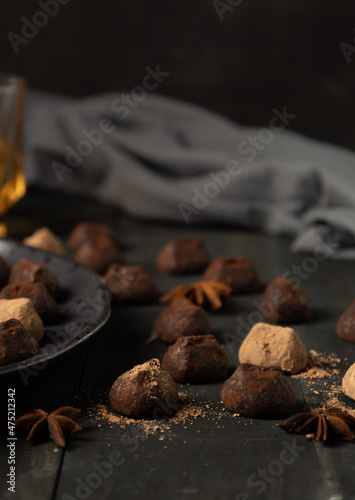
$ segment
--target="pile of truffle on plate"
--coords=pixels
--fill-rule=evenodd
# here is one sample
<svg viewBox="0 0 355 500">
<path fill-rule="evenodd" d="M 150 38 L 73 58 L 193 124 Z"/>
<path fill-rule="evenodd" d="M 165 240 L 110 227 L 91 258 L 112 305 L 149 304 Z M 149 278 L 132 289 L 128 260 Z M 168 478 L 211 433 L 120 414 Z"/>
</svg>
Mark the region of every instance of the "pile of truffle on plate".
<svg viewBox="0 0 355 500">
<path fill-rule="evenodd" d="M 157 255 L 157 266 L 161 273 L 172 275 L 185 275 L 191 273 L 203 273 L 201 280 L 177 286 L 161 297 L 159 302 L 169 304 L 157 318 L 154 327 L 154 333 L 159 340 L 172 345 L 168 349 L 161 363 L 156 359 L 152 359 L 119 376 L 111 388 L 110 401 L 113 408 L 122 415 L 138 418 L 150 418 L 164 414 L 171 415 L 179 406 L 177 383 L 192 384 L 225 381 L 221 391 L 221 398 L 227 408 L 240 416 L 262 418 L 277 417 L 292 411 L 297 403 L 295 393 L 284 375 L 298 373 L 305 369 L 308 361 L 307 350 L 295 331 L 290 327 L 273 325 L 308 321 L 313 312 L 312 305 L 301 287 L 279 276 L 266 287 L 260 302 L 260 310 L 266 321 L 273 324 L 259 323 L 254 325 L 240 347 L 239 354 L 240 365 L 228 380 L 229 363 L 223 348 L 212 333 L 211 325 L 206 309 L 218 310 L 234 294 L 248 294 L 260 292 L 260 288 L 257 273 L 249 259 L 243 256 L 220 257 L 211 262 L 203 241 L 198 238 L 177 238 L 168 242 Z M 69 244 L 73 251 L 75 260 L 102 274 L 115 303 L 155 303 L 158 299 L 158 291 L 153 279 L 144 267 L 125 265 L 116 235 L 108 226 L 92 223 L 82 223 L 74 228 L 69 239 Z M 338 336 L 355 342 L 355 301 L 338 321 Z M 343 389 L 348 396 L 355 398 L 355 363 L 344 378 Z"/>
<path fill-rule="evenodd" d="M 62 289 L 56 276 L 44 265 L 24 257 L 11 268 L 4 259 L 0 257 L 0 367 L 28 359 L 40 353 L 40 343 L 44 334 L 44 324 L 53 324 L 57 319 L 59 314 L 57 301 L 62 298 Z"/>
</svg>

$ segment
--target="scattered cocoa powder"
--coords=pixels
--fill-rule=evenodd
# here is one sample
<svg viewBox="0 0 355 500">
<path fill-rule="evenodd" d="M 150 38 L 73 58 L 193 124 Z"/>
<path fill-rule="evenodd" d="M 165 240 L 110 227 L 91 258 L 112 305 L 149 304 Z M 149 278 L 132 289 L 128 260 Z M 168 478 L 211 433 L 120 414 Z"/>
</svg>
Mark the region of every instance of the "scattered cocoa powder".
<svg viewBox="0 0 355 500">
<path fill-rule="evenodd" d="M 340 371 L 338 367 L 342 360 L 335 354 L 333 353 L 330 354 L 320 353 L 314 350 L 310 350 L 310 354 L 307 365 L 304 371 L 298 374 L 292 375 L 293 378 L 316 379 L 321 379 L 330 378 L 335 375 L 339 375 Z"/>
<path fill-rule="evenodd" d="M 344 398 L 341 386 L 340 385 L 336 387 L 333 387 L 327 397 L 326 401 L 322 407 L 324 409 L 333 407 L 348 413 L 354 417 L 355 417 L 355 404 L 348 404 L 341 400 L 342 396 Z"/>
<path fill-rule="evenodd" d="M 90 422 L 95 423 L 97 427 L 102 427 L 103 423 L 107 425 L 112 429 L 117 427 L 120 429 L 134 428 L 138 429 L 142 436 L 158 435 L 158 439 L 162 441 L 167 438 L 172 439 L 169 435 L 173 430 L 174 426 L 179 425 L 183 425 L 185 429 L 200 419 L 207 419 L 215 423 L 217 427 L 221 427 L 220 422 L 223 418 L 230 417 L 231 413 L 225 409 L 218 403 L 209 402 L 204 403 L 187 394 L 179 393 L 179 397 L 181 405 L 179 409 L 170 418 L 166 417 L 157 419 L 139 419 L 131 418 L 121 415 L 110 408 L 109 404 L 99 403 L 90 405 L 86 412 Z M 199 434 L 201 430 L 195 431 Z M 238 418 L 238 422 L 243 421 Z M 237 415 L 232 416 L 237 417 Z"/>
</svg>

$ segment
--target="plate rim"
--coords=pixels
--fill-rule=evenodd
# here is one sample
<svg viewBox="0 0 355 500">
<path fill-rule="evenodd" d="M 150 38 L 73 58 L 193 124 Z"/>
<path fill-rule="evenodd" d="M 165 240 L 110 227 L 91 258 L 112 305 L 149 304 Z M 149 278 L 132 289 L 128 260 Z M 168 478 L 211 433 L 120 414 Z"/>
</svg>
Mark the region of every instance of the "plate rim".
<svg viewBox="0 0 355 500">
<path fill-rule="evenodd" d="M 76 262 L 65 256 L 58 255 L 52 252 L 26 245 L 16 240 L 9 238 L 0 238 L 0 253 L 2 245 L 19 249 L 23 248 L 35 255 L 41 256 L 43 260 L 47 257 L 60 261 L 64 261 L 67 265 L 72 264 L 75 268 L 79 268 L 87 274 L 97 281 L 97 291 L 102 290 L 107 292 L 107 299 L 95 322 L 95 326 L 92 330 L 83 332 L 83 331 L 68 339 L 59 345 L 45 352 L 21 361 L 0 367 L 0 377 L 7 375 L 14 375 L 22 370 L 29 369 L 38 365 L 54 360 L 68 351 L 80 346 L 87 341 L 105 325 L 111 316 L 111 302 L 109 299 L 109 293 L 101 276 L 90 269 Z"/>
</svg>

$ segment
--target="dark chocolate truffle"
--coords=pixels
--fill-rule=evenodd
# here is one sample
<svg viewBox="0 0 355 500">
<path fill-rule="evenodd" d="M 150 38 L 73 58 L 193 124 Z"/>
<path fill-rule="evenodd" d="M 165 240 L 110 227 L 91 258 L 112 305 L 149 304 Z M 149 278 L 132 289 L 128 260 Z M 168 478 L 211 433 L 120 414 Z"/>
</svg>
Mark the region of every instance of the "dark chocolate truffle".
<svg viewBox="0 0 355 500">
<path fill-rule="evenodd" d="M 10 268 L 6 261 L 2 258 L 0 256 L 0 288 L 4 287 L 7 283 L 9 278 L 10 272 Z"/>
<path fill-rule="evenodd" d="M 89 221 L 85 221 L 76 225 L 71 232 L 68 240 L 68 244 L 70 248 L 74 251 L 78 249 L 81 245 L 87 241 L 93 241 L 97 239 L 104 238 L 110 239 L 119 246 L 118 238 L 117 234 L 112 228 L 107 225 Z"/>
<path fill-rule="evenodd" d="M 7 299 L 13 299 L 26 297 L 30 299 L 32 302 L 36 311 L 41 318 L 44 324 L 50 324 L 55 322 L 58 318 L 58 306 L 53 296 L 48 291 L 46 287 L 43 283 L 28 283 L 24 283 L 19 285 L 9 285 L 1 289 L 0 298 Z"/>
<path fill-rule="evenodd" d="M 158 339 L 169 344 L 174 342 L 179 338 L 183 336 L 200 335 L 208 335 L 212 331 L 208 315 L 203 308 L 194 304 L 184 296 L 172 302 L 170 306 L 163 310 L 156 320 L 153 330 Z"/>
<path fill-rule="evenodd" d="M 129 417 L 138 418 L 155 418 L 173 414 L 179 406 L 178 390 L 176 384 L 170 374 L 161 368 L 160 363 L 158 359 L 152 359 L 145 363 L 136 366 L 129 371 L 121 375 L 114 383 L 111 389 L 109 397 L 111 406 L 118 412 Z"/>
<path fill-rule="evenodd" d="M 232 288 L 232 293 L 251 293 L 257 291 L 260 287 L 257 274 L 250 260 L 244 256 L 241 255 L 233 257 L 220 257 L 214 260 L 207 268 L 203 276 L 204 280 L 212 280 L 224 283 Z"/>
<path fill-rule="evenodd" d="M 294 410 L 297 403 L 296 397 L 293 389 L 285 377 L 281 368 L 277 366 L 264 367 L 247 363 L 242 363 L 237 369 L 231 377 L 224 384 L 221 391 L 221 398 L 226 407 L 231 411 L 243 417 L 256 418 L 276 418 Z"/>
<path fill-rule="evenodd" d="M 36 339 L 30 335 L 20 321 L 16 319 L 10 319 L 1 323 L 0 324 L 0 366 L 3 366 L 21 361 L 37 355 L 40 353 L 40 348 Z"/>
<path fill-rule="evenodd" d="M 293 282 L 279 276 L 269 284 L 262 297 L 260 304 L 260 308 L 261 312 L 266 319 L 275 324 L 282 323 L 289 323 L 306 321 L 312 316 L 313 312 L 312 305 L 301 287 Z"/>
<path fill-rule="evenodd" d="M 101 237 L 94 240 L 87 240 L 77 249 L 74 255 L 74 260 L 80 264 L 100 274 L 104 274 L 110 265 L 114 263 L 123 263 L 123 256 L 120 249 L 112 239 L 105 237 Z"/>
<path fill-rule="evenodd" d="M 111 292 L 113 301 L 120 303 L 151 303 L 157 301 L 158 293 L 156 285 L 153 279 L 142 266 L 134 266 L 128 265 L 112 264 L 107 271 L 104 277 L 108 290 Z"/>
<path fill-rule="evenodd" d="M 22 258 L 19 262 L 14 265 L 10 274 L 9 285 L 21 285 L 24 283 L 28 283 L 32 284 L 37 283 L 43 283 L 46 287 L 48 291 L 54 298 L 58 300 L 62 298 L 62 290 L 58 280 L 54 274 L 43 264 L 32 261 L 26 258 Z"/>
<path fill-rule="evenodd" d="M 223 380 L 227 377 L 229 365 L 227 356 L 213 335 L 181 337 L 168 350 L 164 356 L 162 364 L 163 369 L 169 372 L 175 381 L 181 383 L 208 383 Z"/>
<path fill-rule="evenodd" d="M 337 326 L 337 333 L 339 337 L 347 341 L 351 342 L 355 342 L 355 299 L 341 316 L 338 321 Z"/>
<path fill-rule="evenodd" d="M 204 243 L 200 238 L 176 238 L 169 241 L 160 252 L 157 258 L 157 267 L 162 273 L 171 274 L 197 273 L 203 271 L 210 262 L 210 258 L 205 248 Z"/>
</svg>

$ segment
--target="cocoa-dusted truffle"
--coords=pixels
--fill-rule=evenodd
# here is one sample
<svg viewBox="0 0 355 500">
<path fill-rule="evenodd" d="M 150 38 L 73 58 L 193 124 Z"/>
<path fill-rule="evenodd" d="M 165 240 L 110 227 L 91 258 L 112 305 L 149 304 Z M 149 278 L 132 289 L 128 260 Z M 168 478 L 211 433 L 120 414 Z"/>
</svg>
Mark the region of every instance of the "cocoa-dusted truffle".
<svg viewBox="0 0 355 500">
<path fill-rule="evenodd" d="M 101 237 L 94 240 L 87 240 L 77 249 L 74 255 L 74 260 L 80 264 L 100 274 L 104 274 L 110 265 L 114 263 L 123 263 L 123 256 L 120 249 L 112 239 L 105 237 Z"/>
<path fill-rule="evenodd" d="M 25 245 L 49 251 L 58 255 L 64 256 L 66 253 L 65 249 L 60 238 L 59 238 L 47 227 L 43 227 L 38 229 L 30 236 L 24 239 L 23 242 Z"/>
<path fill-rule="evenodd" d="M 347 341 L 351 342 L 355 342 L 355 299 L 341 316 L 338 321 L 337 326 L 337 333 L 339 337 Z"/>
<path fill-rule="evenodd" d="M 208 335 L 212 332 L 210 321 L 207 313 L 203 308 L 194 304 L 184 296 L 172 302 L 170 306 L 163 310 L 156 320 L 153 330 L 158 339 L 169 344 L 174 342 L 179 338 L 183 336 L 200 335 Z"/>
<path fill-rule="evenodd" d="M 355 363 L 350 366 L 350 367 L 345 374 L 343 379 L 342 382 L 342 389 L 345 395 L 354 400 L 355 400 Z"/>
<path fill-rule="evenodd" d="M 62 290 L 59 282 L 56 276 L 43 264 L 24 258 L 23 258 L 14 265 L 10 274 L 9 285 L 21 285 L 24 283 L 28 283 L 32 284 L 37 283 L 43 283 L 46 287 L 48 291 L 54 298 L 58 300 L 62 298 Z"/>
<path fill-rule="evenodd" d="M 279 366 L 285 371 L 294 374 L 304 370 L 308 361 L 307 350 L 295 331 L 288 327 L 283 327 L 271 325 L 263 323 L 256 323 L 253 327 L 241 345 L 239 351 L 239 359 L 240 363 L 252 363 L 256 365 L 267 366 Z"/>
<path fill-rule="evenodd" d="M 43 283 L 24 283 L 20 285 L 8 285 L 1 290 L 0 297 L 4 299 L 29 298 L 32 302 L 36 311 L 41 318 L 44 324 L 50 324 L 55 322 L 58 318 L 58 306 L 53 296 L 48 291 L 46 287 Z"/>
<path fill-rule="evenodd" d="M 160 363 L 158 359 L 152 359 L 145 363 L 136 366 L 129 371 L 121 375 L 114 383 L 111 389 L 109 397 L 111 406 L 118 412 L 129 417 L 138 418 L 155 418 L 166 415 L 172 415 L 179 406 L 178 390 L 176 384 L 170 374 L 161 368 Z"/>
<path fill-rule="evenodd" d="M 205 335 L 201 336 L 180 337 L 168 350 L 164 356 L 162 364 L 163 369 L 169 372 L 175 381 L 181 383 L 205 383 L 223 380 L 227 377 L 229 365 L 227 356 L 213 335 Z"/>
<path fill-rule="evenodd" d="M 40 350 L 39 344 L 35 338 L 29 334 L 21 322 L 16 319 L 10 319 L 0 323 L 0 366 L 3 366 L 24 360 L 39 354 Z"/>
<path fill-rule="evenodd" d="M 163 248 L 158 255 L 157 260 L 157 267 L 163 274 L 172 274 L 197 273 L 203 271 L 210 262 L 210 258 L 205 248 L 204 242 L 199 238 L 176 238 L 169 241 Z"/>
<path fill-rule="evenodd" d="M 156 285 L 153 279 L 145 269 L 144 267 L 128 265 L 112 264 L 109 268 L 104 276 L 107 288 L 111 292 L 113 301 L 120 303 L 151 303 L 157 301 L 158 293 Z"/>
<path fill-rule="evenodd" d="M 205 271 L 203 277 L 206 280 L 212 280 L 224 283 L 232 288 L 232 293 L 251 293 L 257 291 L 260 287 L 257 274 L 251 262 L 247 257 L 240 255 L 233 257 L 219 257 L 212 262 Z"/>
<path fill-rule="evenodd" d="M 260 308 L 261 312 L 266 319 L 273 323 L 281 323 L 300 322 L 308 320 L 313 315 L 313 309 L 309 300 L 301 287 L 290 281 L 282 277 L 278 277 L 268 285 L 262 297 L 260 304 Z"/>
<path fill-rule="evenodd" d="M 19 298 L 10 300 L 0 299 L 0 323 L 12 319 L 18 319 L 26 329 L 28 333 L 34 337 L 39 342 L 42 338 L 44 333 L 43 324 L 30 299 L 26 298 Z"/>
<path fill-rule="evenodd" d="M 69 236 L 68 240 L 68 244 L 71 250 L 75 251 L 84 243 L 88 241 L 92 241 L 103 238 L 107 238 L 111 240 L 116 244 L 119 245 L 118 236 L 116 232 L 112 228 L 107 225 L 89 221 L 85 221 L 76 225 L 72 230 Z"/>
<path fill-rule="evenodd" d="M 4 287 L 7 283 L 9 278 L 10 272 L 10 268 L 6 261 L 2 258 L 0 256 L 0 288 Z"/>
<path fill-rule="evenodd" d="M 277 366 L 263 367 L 247 363 L 242 363 L 237 369 L 231 377 L 224 384 L 221 391 L 221 398 L 226 407 L 231 411 L 243 417 L 256 418 L 272 418 L 281 416 L 293 410 L 297 403 L 296 397 L 293 389 L 285 377 L 281 368 Z"/>
</svg>

